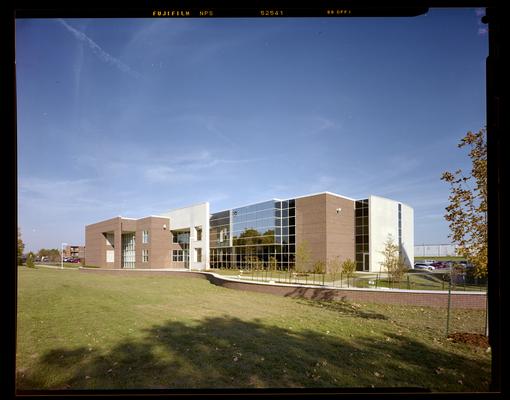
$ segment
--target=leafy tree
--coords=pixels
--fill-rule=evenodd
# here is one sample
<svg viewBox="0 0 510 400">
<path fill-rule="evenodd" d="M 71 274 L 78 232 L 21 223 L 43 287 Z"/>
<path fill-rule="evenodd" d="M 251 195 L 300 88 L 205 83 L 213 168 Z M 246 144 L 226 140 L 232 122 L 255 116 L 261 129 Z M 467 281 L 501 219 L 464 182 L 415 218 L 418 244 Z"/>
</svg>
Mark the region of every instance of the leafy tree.
<svg viewBox="0 0 510 400">
<path fill-rule="evenodd" d="M 61 252 L 57 249 L 44 249 L 44 248 L 39 250 L 38 255 L 40 257 L 48 257 L 48 260 L 52 262 L 56 262 L 60 261 L 61 257 Z"/>
<path fill-rule="evenodd" d="M 23 252 L 25 246 L 21 238 L 21 232 L 18 226 L 17 250 L 17 255 L 18 265 L 20 265 L 22 264 L 22 260 Z"/>
<path fill-rule="evenodd" d="M 333 283 L 335 280 L 337 275 L 342 272 L 342 264 L 338 256 L 337 256 L 328 261 L 328 269 L 329 271 L 332 275 Z"/>
<path fill-rule="evenodd" d="M 320 260 L 319 260 L 315 262 L 313 266 L 313 272 L 317 274 L 322 274 L 326 272 L 326 264 L 324 261 Z"/>
<path fill-rule="evenodd" d="M 275 242 L 275 238 L 274 235 L 275 231 L 271 229 L 263 233 L 262 237 L 260 239 L 260 243 L 263 244 L 272 244 Z"/>
<path fill-rule="evenodd" d="M 245 259 L 246 267 L 251 270 L 255 270 L 260 268 L 261 266 L 261 262 L 257 256 L 245 256 Z"/>
<path fill-rule="evenodd" d="M 296 259 L 295 263 L 297 272 L 298 271 L 308 271 L 309 269 L 309 265 L 311 257 L 310 251 L 308 247 L 308 243 L 305 241 L 303 241 L 297 246 L 296 251 Z"/>
<path fill-rule="evenodd" d="M 450 184 L 451 193 L 449 197 L 450 204 L 446 209 L 445 219 L 449 222 L 451 232 L 449 236 L 458 247 L 458 253 L 474 265 L 474 276 L 482 278 L 487 275 L 487 248 L 488 244 L 487 235 L 487 155 L 486 130 L 483 129 L 476 133 L 468 132 L 458 145 L 459 149 L 467 145 L 471 148 L 469 155 L 471 162 L 471 170 L 469 176 L 465 176 L 460 168 L 453 173 L 445 171 L 440 179 Z"/>
<path fill-rule="evenodd" d="M 276 271 L 278 266 L 278 263 L 276 257 L 270 255 L 268 265 L 269 270 Z"/>
<path fill-rule="evenodd" d="M 29 268 L 35 268 L 34 260 L 35 256 L 35 254 L 33 252 L 29 252 L 27 256 L 26 266 Z"/>
<path fill-rule="evenodd" d="M 349 286 L 349 279 L 353 274 L 356 269 L 356 264 L 353 260 L 349 259 L 347 259 L 341 264 L 341 268 L 343 272 L 347 275 L 348 283 Z"/>
<path fill-rule="evenodd" d="M 407 267 L 403 258 L 400 252 L 399 246 L 395 244 L 391 234 L 389 234 L 385 243 L 384 248 L 382 252 L 384 259 L 380 264 L 383 269 L 387 271 L 391 283 L 398 281 L 400 281 L 407 270 Z"/>
</svg>

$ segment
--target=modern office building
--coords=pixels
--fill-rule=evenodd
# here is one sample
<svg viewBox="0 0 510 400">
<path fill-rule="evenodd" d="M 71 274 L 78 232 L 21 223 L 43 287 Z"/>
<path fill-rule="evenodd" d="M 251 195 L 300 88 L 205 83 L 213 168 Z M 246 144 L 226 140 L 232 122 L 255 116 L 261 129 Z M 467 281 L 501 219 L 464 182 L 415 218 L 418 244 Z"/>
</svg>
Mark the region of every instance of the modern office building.
<svg viewBox="0 0 510 400">
<path fill-rule="evenodd" d="M 249 269 L 254 268 L 273 268 L 284 269 L 296 267 L 296 253 L 305 253 L 309 255 L 307 264 L 298 263 L 298 268 L 310 270 L 316 262 L 337 259 L 342 262 L 348 259 L 355 260 L 358 271 L 380 271 L 384 244 L 390 235 L 399 247 L 402 255 L 411 267 L 413 261 L 414 239 L 413 209 L 402 203 L 376 196 L 361 200 L 356 200 L 328 192 L 323 192 L 284 200 L 276 199 L 217 212 L 210 214 L 208 202 L 167 212 L 160 215 L 136 219 L 118 217 L 86 226 L 86 264 L 104 268 L 138 268 L 142 269 L 187 268 L 198 270 L 221 268 Z"/>
</svg>

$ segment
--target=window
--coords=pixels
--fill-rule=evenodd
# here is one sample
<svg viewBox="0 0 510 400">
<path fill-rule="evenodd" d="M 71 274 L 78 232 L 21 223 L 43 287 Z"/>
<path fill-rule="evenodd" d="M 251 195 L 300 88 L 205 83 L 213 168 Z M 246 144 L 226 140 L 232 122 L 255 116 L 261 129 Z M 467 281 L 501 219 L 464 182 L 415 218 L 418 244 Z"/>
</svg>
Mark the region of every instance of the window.
<svg viewBox="0 0 510 400">
<path fill-rule="evenodd" d="M 142 262 L 146 263 L 147 262 L 149 261 L 149 250 L 145 249 L 143 249 L 142 252 Z"/>
<path fill-rule="evenodd" d="M 172 261 L 177 262 L 182 262 L 183 260 L 183 250 L 173 250 L 172 255 Z"/>
<path fill-rule="evenodd" d="M 201 241 L 202 239 L 202 229 L 203 228 L 199 227 L 194 228 L 196 229 L 196 239 L 197 241 Z"/>
<path fill-rule="evenodd" d="M 142 242 L 143 244 L 147 244 L 149 240 L 149 232 L 148 230 L 144 230 L 142 233 Z"/>
<path fill-rule="evenodd" d="M 107 250 L 106 253 L 106 262 L 109 263 L 113 263 L 114 261 L 114 250 Z"/>
<path fill-rule="evenodd" d="M 104 236 L 106 236 L 106 245 L 114 247 L 114 234 L 112 233 L 108 233 Z"/>
<path fill-rule="evenodd" d="M 202 248 L 196 248 L 195 250 L 196 262 L 202 262 Z"/>
</svg>

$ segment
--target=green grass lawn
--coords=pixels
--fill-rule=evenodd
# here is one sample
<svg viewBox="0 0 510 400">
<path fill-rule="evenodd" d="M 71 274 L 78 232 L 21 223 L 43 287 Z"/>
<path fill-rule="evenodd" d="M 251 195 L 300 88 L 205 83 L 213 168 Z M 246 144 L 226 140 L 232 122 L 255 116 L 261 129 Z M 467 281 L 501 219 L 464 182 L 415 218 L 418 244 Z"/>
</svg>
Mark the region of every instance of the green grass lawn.
<svg viewBox="0 0 510 400">
<path fill-rule="evenodd" d="M 17 389 L 209 388 L 324 387 L 422 387 L 437 391 L 486 391 L 490 377 L 490 354 L 483 349 L 450 342 L 444 338 L 445 310 L 415 307 L 341 302 L 321 302 L 225 289 L 198 278 L 169 276 L 99 275 L 74 270 L 30 269 L 19 266 L 17 344 Z M 450 331 L 481 332 L 484 326 L 484 313 L 480 311 L 455 310 Z"/>
</svg>

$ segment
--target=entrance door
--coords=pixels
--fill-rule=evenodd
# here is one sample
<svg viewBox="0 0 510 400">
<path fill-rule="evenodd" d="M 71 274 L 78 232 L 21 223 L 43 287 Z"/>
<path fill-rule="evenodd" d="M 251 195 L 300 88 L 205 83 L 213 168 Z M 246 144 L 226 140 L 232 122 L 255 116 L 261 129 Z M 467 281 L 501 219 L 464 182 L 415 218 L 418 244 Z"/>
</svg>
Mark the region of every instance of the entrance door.
<svg viewBox="0 0 510 400">
<path fill-rule="evenodd" d="M 369 271 L 369 253 L 363 253 L 363 271 Z"/>
</svg>

